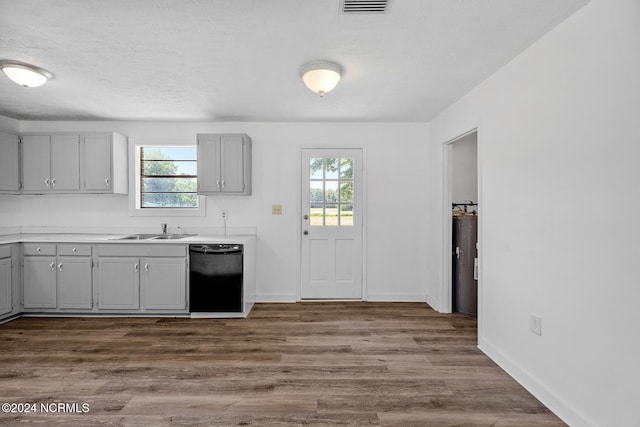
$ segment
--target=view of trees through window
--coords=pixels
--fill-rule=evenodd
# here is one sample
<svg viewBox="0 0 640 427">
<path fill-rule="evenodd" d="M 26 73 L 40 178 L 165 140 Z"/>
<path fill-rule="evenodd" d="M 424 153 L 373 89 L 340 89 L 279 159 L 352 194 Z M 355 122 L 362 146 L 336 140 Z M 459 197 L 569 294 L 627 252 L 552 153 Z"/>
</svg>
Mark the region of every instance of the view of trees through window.
<svg viewBox="0 0 640 427">
<path fill-rule="evenodd" d="M 353 226 L 354 197 L 353 158 L 310 158 L 310 226 Z"/>
<path fill-rule="evenodd" d="M 140 148 L 140 184 L 141 192 L 140 196 L 142 208 L 198 208 L 197 181 L 197 152 L 196 147 L 153 147 L 147 146 Z"/>
</svg>

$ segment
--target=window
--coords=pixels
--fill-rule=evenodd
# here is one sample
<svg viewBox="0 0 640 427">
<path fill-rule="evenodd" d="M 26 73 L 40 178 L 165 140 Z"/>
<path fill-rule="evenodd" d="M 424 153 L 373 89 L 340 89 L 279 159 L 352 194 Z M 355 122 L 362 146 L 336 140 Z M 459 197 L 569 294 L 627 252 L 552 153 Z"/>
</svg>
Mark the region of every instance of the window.
<svg viewBox="0 0 640 427">
<path fill-rule="evenodd" d="M 310 158 L 310 226 L 353 226 L 354 200 L 354 193 L 353 158 Z"/>
<path fill-rule="evenodd" d="M 197 150 L 195 146 L 184 147 L 156 146 L 139 146 L 139 155 L 140 178 L 139 187 L 139 209 L 178 208 L 191 209 L 199 207 L 199 199 L 197 193 Z"/>
</svg>

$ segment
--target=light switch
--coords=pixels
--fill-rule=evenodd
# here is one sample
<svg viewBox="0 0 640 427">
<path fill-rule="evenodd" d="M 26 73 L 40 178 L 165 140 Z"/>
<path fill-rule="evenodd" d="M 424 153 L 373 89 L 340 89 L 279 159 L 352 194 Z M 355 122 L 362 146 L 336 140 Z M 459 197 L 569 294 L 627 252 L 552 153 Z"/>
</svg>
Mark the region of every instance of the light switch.
<svg viewBox="0 0 640 427">
<path fill-rule="evenodd" d="M 272 205 L 272 215 L 282 215 L 282 205 Z"/>
</svg>

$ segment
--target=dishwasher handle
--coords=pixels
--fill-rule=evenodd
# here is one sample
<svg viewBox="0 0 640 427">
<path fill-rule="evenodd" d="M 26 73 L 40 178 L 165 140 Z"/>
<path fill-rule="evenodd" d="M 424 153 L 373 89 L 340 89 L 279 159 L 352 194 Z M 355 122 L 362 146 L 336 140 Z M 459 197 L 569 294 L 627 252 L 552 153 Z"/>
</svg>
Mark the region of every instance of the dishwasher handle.
<svg viewBox="0 0 640 427">
<path fill-rule="evenodd" d="M 220 244 L 216 245 L 190 245 L 190 253 L 215 254 L 240 253 L 242 253 L 242 245 L 236 244 Z"/>
</svg>

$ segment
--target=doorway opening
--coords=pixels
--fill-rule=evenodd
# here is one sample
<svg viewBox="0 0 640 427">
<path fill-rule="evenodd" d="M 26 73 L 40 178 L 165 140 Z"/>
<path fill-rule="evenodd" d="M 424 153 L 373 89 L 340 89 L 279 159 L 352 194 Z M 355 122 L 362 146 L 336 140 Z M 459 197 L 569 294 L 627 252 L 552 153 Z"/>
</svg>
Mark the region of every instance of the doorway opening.
<svg viewBox="0 0 640 427">
<path fill-rule="evenodd" d="M 444 257 L 443 312 L 456 312 L 477 317 L 479 296 L 478 287 L 479 278 L 478 271 L 478 223 L 479 219 L 478 150 L 478 133 L 475 129 L 444 144 L 445 166 L 445 204 L 443 214 L 445 229 L 443 240 Z"/>
</svg>

